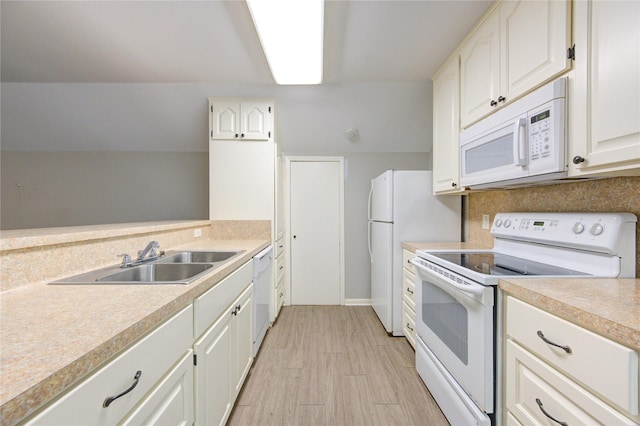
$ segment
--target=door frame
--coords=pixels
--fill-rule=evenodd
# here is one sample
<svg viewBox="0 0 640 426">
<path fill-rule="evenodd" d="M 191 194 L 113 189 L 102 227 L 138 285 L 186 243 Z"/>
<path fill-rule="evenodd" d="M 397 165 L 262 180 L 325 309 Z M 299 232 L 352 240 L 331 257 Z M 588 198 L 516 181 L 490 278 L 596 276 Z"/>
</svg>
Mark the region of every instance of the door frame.
<svg viewBox="0 0 640 426">
<path fill-rule="evenodd" d="M 337 162 L 339 165 L 339 253 L 339 281 L 340 305 L 345 305 L 345 252 L 344 248 L 345 244 L 344 225 L 344 157 L 312 156 L 285 156 L 285 207 L 286 211 L 285 228 L 285 241 L 288 247 L 286 251 L 288 266 L 286 270 L 287 275 L 286 279 L 287 291 L 285 297 L 285 305 L 291 305 L 292 283 L 292 271 L 290 238 L 291 232 L 291 225 L 290 221 L 291 215 L 291 163 L 296 162 Z"/>
</svg>

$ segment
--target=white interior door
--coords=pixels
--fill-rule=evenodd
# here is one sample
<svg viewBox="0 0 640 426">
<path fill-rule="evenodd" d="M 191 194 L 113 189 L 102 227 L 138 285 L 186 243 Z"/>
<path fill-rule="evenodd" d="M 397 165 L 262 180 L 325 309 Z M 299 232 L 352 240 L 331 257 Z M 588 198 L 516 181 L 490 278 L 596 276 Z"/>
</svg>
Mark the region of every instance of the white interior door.
<svg viewBox="0 0 640 426">
<path fill-rule="evenodd" d="M 339 305 L 343 301 L 342 238 L 342 160 L 315 161 L 311 160 L 299 161 L 294 160 L 289 162 L 289 207 L 290 271 L 291 305 Z"/>
</svg>

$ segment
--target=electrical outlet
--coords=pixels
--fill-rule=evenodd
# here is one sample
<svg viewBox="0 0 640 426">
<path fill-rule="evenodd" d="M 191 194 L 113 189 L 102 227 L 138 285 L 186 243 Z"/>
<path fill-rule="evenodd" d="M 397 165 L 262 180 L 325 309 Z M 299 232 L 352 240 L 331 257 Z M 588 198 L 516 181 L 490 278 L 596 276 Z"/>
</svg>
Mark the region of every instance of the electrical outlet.
<svg viewBox="0 0 640 426">
<path fill-rule="evenodd" d="M 200 228 L 196 228 L 198 229 L 194 229 L 194 237 L 197 238 L 202 236 L 202 229 Z"/>
<path fill-rule="evenodd" d="M 483 214 L 482 217 L 482 229 L 489 229 L 490 227 L 490 217 L 489 215 Z"/>
</svg>

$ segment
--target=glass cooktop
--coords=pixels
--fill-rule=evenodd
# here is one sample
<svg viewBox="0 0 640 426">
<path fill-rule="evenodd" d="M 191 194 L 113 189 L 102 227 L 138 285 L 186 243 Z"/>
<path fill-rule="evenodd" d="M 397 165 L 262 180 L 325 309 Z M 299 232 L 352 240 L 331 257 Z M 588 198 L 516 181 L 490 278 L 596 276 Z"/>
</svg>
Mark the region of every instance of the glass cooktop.
<svg viewBox="0 0 640 426">
<path fill-rule="evenodd" d="M 429 252 L 429 254 L 436 257 L 476 272 L 489 275 L 512 276 L 535 275 L 555 276 L 576 275 L 589 275 L 580 272 L 524 259 L 499 253 L 489 252 Z"/>
</svg>

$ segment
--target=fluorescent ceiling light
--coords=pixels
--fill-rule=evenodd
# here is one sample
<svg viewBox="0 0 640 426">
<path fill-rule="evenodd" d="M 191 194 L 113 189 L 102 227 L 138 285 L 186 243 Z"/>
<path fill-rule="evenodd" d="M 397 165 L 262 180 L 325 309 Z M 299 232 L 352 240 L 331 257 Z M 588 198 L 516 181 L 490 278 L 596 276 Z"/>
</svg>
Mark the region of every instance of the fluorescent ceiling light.
<svg viewBox="0 0 640 426">
<path fill-rule="evenodd" d="M 323 30 L 324 0 L 246 0 L 255 26 L 272 73 L 276 83 L 283 85 L 288 84 L 320 84 L 322 80 L 323 56 Z"/>
</svg>

